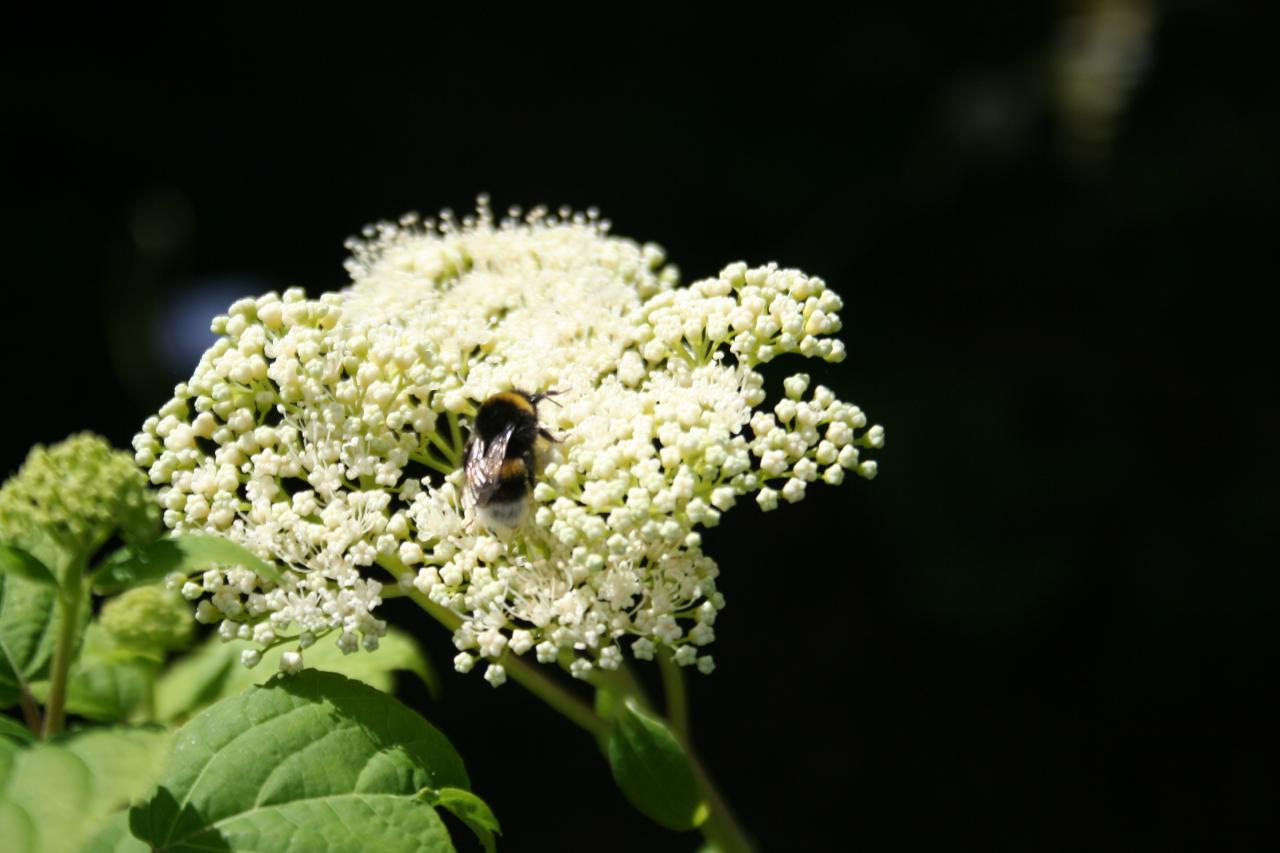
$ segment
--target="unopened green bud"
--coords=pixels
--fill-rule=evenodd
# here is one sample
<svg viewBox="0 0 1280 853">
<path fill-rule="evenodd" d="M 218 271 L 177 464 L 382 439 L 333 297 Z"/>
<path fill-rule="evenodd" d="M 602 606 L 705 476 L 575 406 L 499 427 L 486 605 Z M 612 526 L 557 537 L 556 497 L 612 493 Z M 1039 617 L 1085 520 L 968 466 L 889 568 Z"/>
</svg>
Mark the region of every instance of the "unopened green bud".
<svg viewBox="0 0 1280 853">
<path fill-rule="evenodd" d="M 101 625 L 115 643 L 122 648 L 145 655 L 160 656 L 167 652 L 185 648 L 193 639 L 194 625 L 191 607 L 178 592 L 167 589 L 162 585 L 135 588 L 110 599 L 104 604 L 99 619 Z"/>
<path fill-rule="evenodd" d="M 160 509 L 143 474 L 137 469 L 130 454 L 114 450 L 101 436 L 83 432 L 50 447 L 34 446 L 20 469 L 0 487 L 0 539 L 23 542 L 35 537 L 56 541 L 65 550 L 86 556 L 117 533 L 127 543 L 147 542 L 159 532 Z"/>
</svg>

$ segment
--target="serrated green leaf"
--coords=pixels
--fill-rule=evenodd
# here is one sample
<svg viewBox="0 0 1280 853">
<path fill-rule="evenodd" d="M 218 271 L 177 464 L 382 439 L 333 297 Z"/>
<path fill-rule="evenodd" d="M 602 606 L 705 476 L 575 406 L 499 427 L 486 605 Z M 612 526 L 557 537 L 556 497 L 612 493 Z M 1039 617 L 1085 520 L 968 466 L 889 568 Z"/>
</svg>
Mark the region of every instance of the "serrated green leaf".
<svg viewBox="0 0 1280 853">
<path fill-rule="evenodd" d="M 0 715 L 0 738 L 7 738 L 18 744 L 27 744 L 35 741 L 35 737 L 29 729 L 18 721 L 6 715 Z"/>
<path fill-rule="evenodd" d="M 10 543 L 0 542 L 0 574 L 19 577 L 27 581 L 56 589 L 59 584 L 53 572 L 40 560 L 25 550 Z"/>
<path fill-rule="evenodd" d="M 75 853 L 106 826 L 110 816 L 147 791 L 157 780 L 169 742 L 168 734 L 159 730 L 131 729 L 96 729 L 77 733 L 12 752 L 9 762 L 0 761 L 0 836 L 8 853 Z"/>
<path fill-rule="evenodd" d="M 278 583 L 282 580 L 278 567 L 228 539 L 211 535 L 185 534 L 154 541 L 144 546 L 122 548 L 108 556 L 95 570 L 93 577 L 94 591 L 99 594 L 113 594 L 138 586 L 160 582 L 173 571 L 189 574 L 216 566 L 240 566 L 252 571 L 261 578 Z"/>
<path fill-rule="evenodd" d="M 420 796 L 430 805 L 444 808 L 456 816 L 468 826 L 482 843 L 488 853 L 495 853 L 496 849 L 495 834 L 502 834 L 496 817 L 486 803 L 472 792 L 455 788 L 423 791 Z"/>
<path fill-rule="evenodd" d="M 337 674 L 306 670 L 294 676 L 282 676 L 211 706 L 180 729 L 164 778 L 150 801 L 131 811 L 131 829 L 157 851 L 238 850 L 305 851 L 452 851 L 446 828 L 434 810 L 414 796 L 424 788 L 470 787 L 462 762 L 445 737 L 418 714 L 382 692 Z"/>
<path fill-rule="evenodd" d="M 249 641 L 222 642 L 213 635 L 206 642 L 167 670 L 157 682 L 157 714 L 159 721 L 170 722 L 181 720 L 217 700 L 234 695 L 256 684 L 264 684 L 278 671 L 281 656 L 290 646 L 278 646 L 263 653 L 261 662 L 251 670 L 239 663 L 242 650 L 260 648 Z M 417 642 L 409 634 L 391 628 L 373 652 L 360 651 L 344 655 L 330 636 L 303 651 L 305 665 L 310 668 L 339 673 L 385 692 L 392 691 L 394 670 L 407 670 L 420 676 L 433 691 L 436 680 Z"/>
<path fill-rule="evenodd" d="M 614 778 L 626 797 L 639 811 L 665 827 L 680 831 L 697 828 L 710 813 L 699 795 L 695 778 L 689 758 L 680 743 L 661 720 L 642 711 L 632 698 L 614 706 L 614 724 L 607 746 L 607 755 Z"/>
</svg>

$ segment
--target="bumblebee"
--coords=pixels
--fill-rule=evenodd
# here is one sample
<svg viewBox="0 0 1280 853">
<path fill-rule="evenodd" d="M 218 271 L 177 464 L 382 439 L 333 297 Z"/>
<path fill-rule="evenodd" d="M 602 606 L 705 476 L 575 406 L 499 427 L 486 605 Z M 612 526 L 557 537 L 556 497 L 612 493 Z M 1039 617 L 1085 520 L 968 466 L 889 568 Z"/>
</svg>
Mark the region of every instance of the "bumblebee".
<svg viewBox="0 0 1280 853">
<path fill-rule="evenodd" d="M 560 392 L 532 393 L 512 390 L 494 394 L 479 407 L 464 453 L 464 509 L 475 511 L 475 517 L 490 531 L 505 537 L 521 526 L 527 515 L 540 453 L 550 444 L 559 441 L 538 422 L 537 403 Z"/>
</svg>

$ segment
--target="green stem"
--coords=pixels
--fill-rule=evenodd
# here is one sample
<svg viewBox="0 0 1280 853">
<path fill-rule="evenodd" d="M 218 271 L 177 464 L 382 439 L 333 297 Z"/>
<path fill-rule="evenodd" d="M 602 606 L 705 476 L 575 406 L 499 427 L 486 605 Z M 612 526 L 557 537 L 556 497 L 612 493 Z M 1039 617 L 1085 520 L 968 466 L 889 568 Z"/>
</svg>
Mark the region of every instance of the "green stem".
<svg viewBox="0 0 1280 853">
<path fill-rule="evenodd" d="M 556 683 L 523 659 L 506 650 L 498 660 L 510 678 L 541 699 L 576 725 L 594 735 L 606 734 L 610 725 L 593 711 L 590 706 Z M 455 631 L 462 621 L 456 614 L 431 600 L 415 589 L 408 596 L 446 628 Z"/>
<path fill-rule="evenodd" d="M 20 704 L 26 726 L 37 737 L 41 736 L 43 723 L 38 705 L 24 682 L 19 684 L 20 692 Z"/>
<path fill-rule="evenodd" d="M 149 723 L 158 723 L 156 688 L 156 682 L 160 663 L 151 666 L 147 666 L 145 670 L 145 677 L 143 703 L 143 707 L 145 715 L 145 721 Z"/>
<path fill-rule="evenodd" d="M 576 725 L 594 736 L 608 733 L 609 725 L 589 705 L 553 681 L 531 664 L 509 651 L 505 651 L 498 661 L 511 679 L 541 699 Z M 407 595 L 434 619 L 450 631 L 456 631 L 463 621 L 457 614 L 433 601 L 414 588 Z M 383 558 L 380 562 L 387 571 L 398 577 L 406 571 L 396 558 Z"/>
<path fill-rule="evenodd" d="M 434 459 L 426 452 L 420 453 L 410 453 L 410 459 L 426 466 L 446 476 L 454 472 L 457 466 L 451 467 Z"/>
<path fill-rule="evenodd" d="M 594 712 L 590 706 L 567 691 L 523 659 L 507 651 L 501 656 L 500 661 L 512 679 L 593 736 L 608 735 L 610 724 Z"/>
<path fill-rule="evenodd" d="M 664 693 L 666 700 L 667 718 L 677 737 L 687 745 L 689 738 L 688 705 L 684 684 L 682 668 L 675 662 L 673 653 L 662 651 L 657 654 Z"/>
<path fill-rule="evenodd" d="M 76 559 L 69 566 L 57 598 L 60 622 L 51 671 L 49 697 L 47 702 L 43 733 L 46 738 L 62 730 L 65 720 L 64 712 L 70 668 L 74 656 L 81 605 L 84 598 L 84 560 Z"/>
<path fill-rule="evenodd" d="M 718 853 L 752 853 L 755 849 L 702 764 L 686 742 L 686 749 L 701 796 L 711 810 L 707 820 L 698 828 L 704 837 L 715 849 Z"/>
<path fill-rule="evenodd" d="M 598 667 L 591 670 L 585 678 L 594 688 L 607 690 L 619 697 L 634 697 L 643 709 L 652 710 L 653 706 L 644 688 L 624 661 L 616 670 L 608 670 Z M 568 672 L 575 657 L 573 651 L 561 651 L 558 662 Z"/>
<path fill-rule="evenodd" d="M 453 466 L 443 465 L 439 466 L 441 470 L 448 469 L 445 473 L 450 473 L 457 468 L 456 450 L 435 432 L 431 432 L 427 434 L 428 443 L 437 449 L 445 459 L 443 460 Z"/>
<path fill-rule="evenodd" d="M 462 445 L 458 418 L 457 414 L 453 412 L 448 412 L 448 419 L 450 431 L 451 445 L 453 449 L 453 454 L 450 461 L 460 462 L 459 452 Z"/>
<path fill-rule="evenodd" d="M 723 797 L 693 749 L 690 737 L 688 704 L 682 667 L 675 661 L 673 653 L 660 651 L 657 656 L 665 697 L 668 722 L 675 735 L 684 747 L 689 759 L 701 797 L 710 809 L 709 817 L 699 828 L 707 841 L 715 847 L 718 853 L 750 853 L 754 848 Z"/>
</svg>

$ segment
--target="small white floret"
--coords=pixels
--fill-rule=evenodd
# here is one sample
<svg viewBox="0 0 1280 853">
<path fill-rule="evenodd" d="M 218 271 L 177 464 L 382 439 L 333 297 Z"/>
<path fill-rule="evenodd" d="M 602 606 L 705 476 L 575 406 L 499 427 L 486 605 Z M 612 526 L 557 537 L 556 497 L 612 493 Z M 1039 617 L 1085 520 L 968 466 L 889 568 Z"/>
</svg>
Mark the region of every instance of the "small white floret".
<svg viewBox="0 0 1280 853">
<path fill-rule="evenodd" d="M 788 480 L 781 491 L 782 497 L 787 501 L 792 503 L 800 501 L 804 497 L 806 484 L 803 480 L 794 477 Z"/>
<path fill-rule="evenodd" d="M 484 676 L 485 680 L 489 682 L 491 686 L 496 687 L 501 686 L 506 680 L 506 673 L 505 669 L 502 665 L 494 663 L 490 663 L 486 669 Z"/>
<path fill-rule="evenodd" d="M 301 653 L 294 651 L 287 651 L 282 654 L 280 662 L 280 670 L 285 673 L 290 675 L 295 674 L 303 668 L 303 659 Z"/>
</svg>

